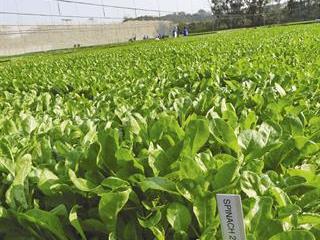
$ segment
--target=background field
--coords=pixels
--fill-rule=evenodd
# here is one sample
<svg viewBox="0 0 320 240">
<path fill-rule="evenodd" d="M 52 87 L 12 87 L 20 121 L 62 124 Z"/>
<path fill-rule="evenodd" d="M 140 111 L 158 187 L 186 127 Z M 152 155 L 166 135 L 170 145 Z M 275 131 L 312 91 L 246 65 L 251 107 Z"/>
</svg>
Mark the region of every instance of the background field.
<svg viewBox="0 0 320 240">
<path fill-rule="evenodd" d="M 273 240 L 320 239 L 320 177 L 319 172 L 320 112 L 320 29 L 318 24 L 228 31 L 209 35 L 170 40 L 141 42 L 125 46 L 86 49 L 57 54 L 40 54 L 24 57 L 12 58 L 0 64 L 0 221 L 0 239 L 91 239 L 173 239 L 222 239 L 215 198 L 215 193 L 236 193 L 241 195 L 243 201 L 247 236 L 249 240 Z"/>
</svg>

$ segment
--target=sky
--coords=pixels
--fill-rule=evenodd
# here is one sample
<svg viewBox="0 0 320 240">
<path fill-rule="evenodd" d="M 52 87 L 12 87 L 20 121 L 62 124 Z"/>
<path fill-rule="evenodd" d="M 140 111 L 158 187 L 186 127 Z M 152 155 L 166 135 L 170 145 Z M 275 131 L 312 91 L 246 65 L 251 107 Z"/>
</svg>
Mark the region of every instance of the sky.
<svg viewBox="0 0 320 240">
<path fill-rule="evenodd" d="M 153 15 L 158 16 L 159 12 L 139 11 L 124 9 L 106 8 L 70 3 L 64 3 L 60 2 L 58 8 L 58 2 L 55 0 L 0 0 L 0 25 L 13 24 L 21 25 L 34 24 L 60 24 L 64 22 L 61 17 L 33 16 L 21 16 L 4 14 L 3 12 L 38 13 L 49 15 L 59 15 L 59 6 L 60 8 L 61 15 L 68 16 L 82 16 L 85 18 L 72 18 L 72 21 L 68 21 L 69 23 L 75 23 L 88 22 L 87 17 L 99 17 L 90 21 L 97 23 L 115 21 L 120 21 L 119 18 L 140 16 L 143 15 Z M 74 1 L 110 5 L 115 5 L 125 7 L 133 7 L 147 9 L 154 9 L 164 11 L 177 12 L 183 11 L 189 13 L 193 13 L 201 9 L 209 10 L 209 0 L 76 0 Z M 109 18 L 114 18 L 113 20 L 97 19 L 104 17 L 104 13 Z M 167 13 L 161 12 L 161 16 Z M 63 19 L 71 19 L 70 17 Z"/>
</svg>

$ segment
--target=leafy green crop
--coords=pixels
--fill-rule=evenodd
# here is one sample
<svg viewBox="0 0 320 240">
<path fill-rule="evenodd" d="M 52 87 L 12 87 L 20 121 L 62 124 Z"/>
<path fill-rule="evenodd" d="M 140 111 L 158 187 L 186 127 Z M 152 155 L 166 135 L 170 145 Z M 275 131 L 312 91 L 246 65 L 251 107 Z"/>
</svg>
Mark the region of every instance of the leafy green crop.
<svg viewBox="0 0 320 240">
<path fill-rule="evenodd" d="M 97 239 L 141 240 L 146 239 L 199 239 L 203 240 L 222 239 L 215 197 L 217 193 L 236 193 L 242 196 L 248 240 L 320 240 L 320 57 L 320 30 L 318 24 L 308 25 L 243 30 L 170 41 L 143 43 L 125 47 L 86 50 L 64 55 L 41 55 L 16 59 L 0 65 L 0 238 L 6 240 L 15 239 L 56 239 L 60 240 Z"/>
</svg>

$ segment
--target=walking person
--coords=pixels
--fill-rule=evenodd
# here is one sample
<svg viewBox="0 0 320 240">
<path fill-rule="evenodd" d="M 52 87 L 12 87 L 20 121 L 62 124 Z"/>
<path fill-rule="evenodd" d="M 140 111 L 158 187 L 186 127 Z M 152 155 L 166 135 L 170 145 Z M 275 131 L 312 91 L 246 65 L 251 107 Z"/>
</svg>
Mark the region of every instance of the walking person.
<svg viewBox="0 0 320 240">
<path fill-rule="evenodd" d="M 178 37 L 178 27 L 176 26 L 174 26 L 173 31 L 173 37 L 176 38 Z"/>
<path fill-rule="evenodd" d="M 188 26 L 185 26 L 183 32 L 183 33 L 185 37 L 189 35 L 189 31 L 187 27 Z"/>
</svg>

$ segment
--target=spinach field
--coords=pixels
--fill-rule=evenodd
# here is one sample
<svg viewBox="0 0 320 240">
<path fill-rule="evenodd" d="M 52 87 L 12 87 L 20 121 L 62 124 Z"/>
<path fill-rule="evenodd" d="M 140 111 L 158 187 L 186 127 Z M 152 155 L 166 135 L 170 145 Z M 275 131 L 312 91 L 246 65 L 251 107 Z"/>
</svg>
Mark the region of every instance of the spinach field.
<svg viewBox="0 0 320 240">
<path fill-rule="evenodd" d="M 248 240 L 315 240 L 320 238 L 320 24 L 227 31 L 210 35 L 155 42 L 144 42 L 112 48 L 86 49 L 67 54 L 41 54 L 17 58 L 0 64 L 0 239 L 9 240 L 78 240 L 111 240 L 196 239 L 207 240 L 222 239 L 215 198 L 217 193 L 241 194 Z"/>
</svg>

